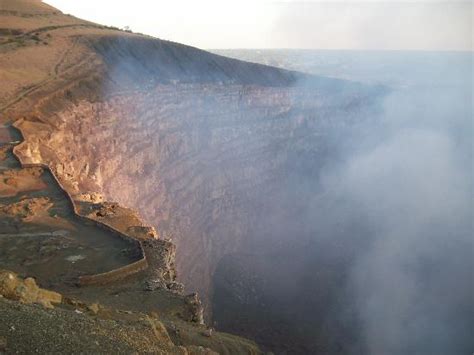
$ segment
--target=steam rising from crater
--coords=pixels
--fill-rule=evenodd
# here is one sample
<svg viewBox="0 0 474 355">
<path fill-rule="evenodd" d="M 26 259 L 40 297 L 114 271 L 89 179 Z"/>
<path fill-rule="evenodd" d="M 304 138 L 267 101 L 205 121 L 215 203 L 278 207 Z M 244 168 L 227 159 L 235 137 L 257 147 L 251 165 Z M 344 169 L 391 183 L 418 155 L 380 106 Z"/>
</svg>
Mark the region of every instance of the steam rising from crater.
<svg viewBox="0 0 474 355">
<path fill-rule="evenodd" d="M 370 353 L 462 353 L 469 350 L 472 327 L 472 230 L 470 224 L 472 180 L 467 169 L 469 163 L 460 159 L 459 148 L 445 132 L 416 129 L 404 129 L 393 134 L 370 151 L 352 158 L 342 169 L 326 175 L 323 184 L 339 197 L 350 201 L 353 207 L 364 214 L 373 234 L 368 247 L 356 257 L 351 273 L 351 285 Z"/>
<path fill-rule="evenodd" d="M 360 147 L 355 153 L 344 151 L 341 163 L 325 171 L 321 180 L 321 189 L 326 195 L 322 201 L 345 201 L 324 214 L 326 224 L 341 213 L 344 203 L 349 203 L 357 214 L 362 214 L 370 234 L 368 246 L 355 257 L 349 283 L 363 328 L 368 350 L 371 354 L 390 353 L 412 353 L 435 354 L 469 352 L 473 345 L 471 336 L 474 324 L 473 290 L 472 169 L 472 113 L 470 80 L 473 74 L 469 64 L 470 54 L 459 55 L 458 67 L 445 66 L 444 71 L 425 78 L 412 79 L 411 87 L 395 91 L 386 100 L 384 113 L 379 118 L 379 124 L 367 126 L 363 134 L 354 140 L 353 148 Z M 433 54 L 426 54 L 427 60 L 441 60 Z M 426 86 L 427 79 L 433 82 L 432 86 Z"/>
<path fill-rule="evenodd" d="M 370 354 L 388 353 L 392 354 L 413 353 L 431 354 L 466 353 L 472 350 L 472 334 L 474 323 L 473 291 L 472 168 L 472 112 L 469 81 L 472 76 L 469 66 L 469 54 L 464 54 L 464 78 L 447 76 L 456 71 L 448 66 L 440 76 L 440 82 L 430 87 L 414 82 L 412 88 L 396 91 L 386 99 L 385 111 L 379 118 L 381 124 L 367 126 L 363 134 L 356 138 L 371 143 L 355 142 L 354 148 L 361 147 L 355 153 L 344 151 L 341 163 L 324 171 L 321 181 L 321 192 L 328 194 L 321 200 L 315 200 L 315 204 L 331 201 L 345 201 L 324 214 L 326 223 L 330 223 L 346 209 L 344 205 L 348 203 L 358 215 L 363 215 L 367 230 L 371 231 L 368 244 L 354 259 L 350 272 L 349 288 L 353 294 L 367 347 Z M 351 248 L 350 240 L 344 247 Z"/>
<path fill-rule="evenodd" d="M 118 123 L 111 122 L 111 128 L 87 137 L 98 147 L 93 156 L 111 166 L 101 169 L 106 195 L 136 209 L 165 236 L 172 236 L 177 243 L 178 267 L 187 286 L 200 290 L 208 306 L 212 304 L 217 327 L 255 338 L 265 349 L 301 353 L 405 353 L 438 354 L 471 352 L 473 323 L 472 256 L 472 159 L 471 54 L 387 53 L 373 61 L 374 52 L 341 53 L 341 63 L 355 57 L 370 64 L 353 78 L 344 74 L 345 66 L 326 66 L 326 74 L 365 81 L 367 85 L 304 75 L 236 62 L 173 43 L 143 40 L 135 42 L 103 41 L 95 45 L 109 67 L 111 86 L 104 85 L 104 91 L 113 90 L 117 82 L 131 78 L 146 89 L 129 94 L 119 93 L 112 106 Z M 382 63 L 396 55 L 395 67 L 371 67 L 372 63 Z M 332 53 L 304 53 L 306 63 Z M 84 118 L 111 107 L 94 107 L 84 109 Z M 382 99 L 383 90 L 370 82 L 391 85 L 390 93 Z M 112 147 L 106 134 L 123 143 Z M 422 64 L 439 60 L 442 64 L 431 67 Z M 395 80 L 384 77 L 386 73 L 395 73 Z M 150 77 L 158 78 L 158 85 L 150 81 Z"/>
<path fill-rule="evenodd" d="M 406 60 L 392 53 L 384 71 L 368 70 L 366 76 L 382 83 L 387 72 L 396 78 L 391 93 L 384 100 L 383 111 L 361 118 L 347 128 L 335 129 L 326 143 L 328 159 L 320 159 L 318 173 L 309 172 L 303 168 L 292 172 L 293 178 L 287 187 L 286 210 L 299 210 L 295 218 L 282 218 L 273 207 L 265 211 L 277 216 L 258 229 L 255 239 L 266 235 L 268 245 L 284 244 L 288 255 L 293 255 L 294 261 L 278 264 L 280 268 L 296 271 L 287 276 L 279 270 L 261 272 L 280 286 L 263 292 L 262 303 L 273 303 L 294 327 L 304 327 L 304 322 L 325 325 L 308 336 L 325 347 L 314 346 L 319 351 L 333 353 L 405 354 L 409 353 L 430 354 L 467 353 L 473 348 L 472 333 L 474 325 L 472 198 L 472 157 L 471 54 L 409 53 Z M 307 64 L 337 55 L 323 52 L 300 54 L 301 63 Z M 349 64 L 353 56 L 370 62 L 374 53 L 358 53 L 342 52 Z M 307 307 L 299 306 L 296 290 L 288 297 L 286 287 L 299 287 Z M 337 286 L 311 275 L 329 270 Z M 315 156 L 310 155 L 291 166 L 314 165 Z M 274 259 L 282 256 L 272 255 L 265 260 L 275 266 Z M 272 52 L 261 54 L 262 61 L 272 58 Z M 324 287 L 329 292 L 331 301 L 323 299 Z M 291 248 L 303 243 L 296 256 Z M 307 311 L 313 314 L 304 321 Z M 321 339 L 319 333 L 329 330 Z M 397 70 L 404 70 L 397 78 Z"/>
</svg>

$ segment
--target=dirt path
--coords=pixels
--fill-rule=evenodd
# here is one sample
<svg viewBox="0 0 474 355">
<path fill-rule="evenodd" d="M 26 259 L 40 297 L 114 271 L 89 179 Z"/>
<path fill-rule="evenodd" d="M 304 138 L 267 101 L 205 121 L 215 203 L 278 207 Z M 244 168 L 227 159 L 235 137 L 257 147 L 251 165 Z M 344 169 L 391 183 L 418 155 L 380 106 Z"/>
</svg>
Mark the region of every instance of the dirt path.
<svg viewBox="0 0 474 355">
<path fill-rule="evenodd" d="M 60 29 L 79 27 L 86 28 L 92 28 L 103 29 L 104 27 L 105 26 L 90 24 L 70 24 L 66 25 L 59 25 L 40 27 L 29 31 L 17 36 L 15 36 L 14 40 L 20 40 L 37 33 L 43 33 Z M 3 45 L 11 44 L 11 42 L 7 41 L 0 43 L 0 46 L 5 46 Z"/>
</svg>

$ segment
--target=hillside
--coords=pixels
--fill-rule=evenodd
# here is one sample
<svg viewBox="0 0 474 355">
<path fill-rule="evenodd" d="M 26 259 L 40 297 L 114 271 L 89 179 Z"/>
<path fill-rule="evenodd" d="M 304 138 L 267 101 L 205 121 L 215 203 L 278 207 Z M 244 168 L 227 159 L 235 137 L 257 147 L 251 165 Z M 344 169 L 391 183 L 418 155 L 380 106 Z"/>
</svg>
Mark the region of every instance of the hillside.
<svg viewBox="0 0 474 355">
<path fill-rule="evenodd" d="M 300 161 L 309 157 L 312 162 L 305 173 L 317 175 L 322 161 L 330 158 L 335 136 L 357 124 L 365 113 L 377 110 L 376 100 L 382 89 L 351 82 L 312 76 L 228 58 L 187 46 L 99 25 L 75 18 L 35 0 L 0 0 L 0 113 L 2 153 L 0 184 L 0 211 L 3 255 L 0 266 L 26 277 L 34 277 L 39 285 L 85 304 L 97 303 L 113 312 L 131 312 L 138 319 L 154 311 L 174 346 L 185 346 L 191 354 L 198 345 L 222 353 L 258 353 L 256 345 L 247 340 L 215 331 L 211 337 L 202 319 L 212 320 L 215 270 L 244 251 L 255 247 L 256 226 L 271 222 L 270 216 L 280 216 L 283 222 L 297 217 L 297 212 L 285 209 L 286 198 L 298 199 L 302 196 L 289 196 L 285 186 L 295 172 L 300 173 Z M 10 309 L 11 302 L 2 302 L 1 308 L 18 313 L 19 320 L 31 311 L 39 325 L 49 311 L 29 306 Z M 66 327 L 77 316 L 66 309 L 49 313 Z M 270 235 L 258 242 L 270 250 L 288 246 L 273 244 Z M 7 334 L 0 334 L 7 339 L 7 352 L 20 345 Z M 266 349 L 272 349 L 273 332 L 270 337 L 259 338 Z M 289 344 L 295 341 L 289 332 L 278 341 Z M 239 329 L 241 335 L 254 337 L 250 325 L 247 331 Z M 291 233 L 294 225 L 288 225 L 277 233 Z M 125 333 L 131 324 L 122 324 L 119 318 L 118 326 Z M 78 335 L 88 337 L 90 326 L 84 325 L 85 332 Z M 137 352 L 140 344 L 127 343 Z"/>
</svg>

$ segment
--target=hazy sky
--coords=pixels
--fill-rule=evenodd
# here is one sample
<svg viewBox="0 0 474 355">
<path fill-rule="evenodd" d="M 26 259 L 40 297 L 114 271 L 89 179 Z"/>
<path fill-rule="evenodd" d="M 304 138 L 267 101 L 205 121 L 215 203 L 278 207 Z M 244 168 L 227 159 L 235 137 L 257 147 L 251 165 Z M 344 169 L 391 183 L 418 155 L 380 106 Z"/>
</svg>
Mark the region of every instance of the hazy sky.
<svg viewBox="0 0 474 355">
<path fill-rule="evenodd" d="M 130 26 L 134 31 L 203 48 L 312 48 L 335 49 L 407 49 L 430 50 L 472 50 L 473 18 L 474 11 L 472 1 L 451 0 L 442 2 L 430 0 L 378 1 L 374 0 L 364 1 L 349 0 L 343 1 L 277 1 L 255 0 L 224 1 L 200 0 L 191 1 L 175 0 L 164 1 L 156 0 L 80 0 L 45 0 L 50 4 L 67 13 L 96 22 L 119 27 Z"/>
</svg>

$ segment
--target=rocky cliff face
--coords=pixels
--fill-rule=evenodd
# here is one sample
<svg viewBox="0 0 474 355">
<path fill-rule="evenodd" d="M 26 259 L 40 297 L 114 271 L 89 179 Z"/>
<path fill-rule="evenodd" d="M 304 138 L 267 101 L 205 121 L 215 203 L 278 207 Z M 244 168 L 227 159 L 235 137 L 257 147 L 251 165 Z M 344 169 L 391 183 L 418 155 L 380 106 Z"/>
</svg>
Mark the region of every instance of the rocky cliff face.
<svg viewBox="0 0 474 355">
<path fill-rule="evenodd" d="M 171 239 L 176 245 L 178 279 L 191 291 L 198 291 L 211 318 L 216 269 L 219 268 L 218 281 L 229 276 L 234 286 L 236 264 L 228 261 L 248 251 L 279 252 L 306 244 L 303 218 L 307 204 L 305 184 L 318 177 L 325 161 L 332 159 L 339 149 L 337 137 L 356 128 L 367 112 L 376 110 L 376 99 L 382 90 L 344 81 L 316 77 L 226 58 L 179 44 L 116 31 L 82 21 L 73 24 L 58 22 L 57 27 L 38 32 L 47 39 L 54 65 L 44 69 L 45 79 L 12 96 L 12 100 L 1 103 L 8 119 L 24 118 L 18 126 L 25 137 L 21 155 L 32 163 L 46 163 L 76 200 L 89 199 L 93 202 L 102 194 L 106 199 L 134 209 L 166 239 Z M 164 260 L 166 267 L 155 270 L 170 289 L 176 286 L 175 275 L 164 275 L 163 270 L 174 269 L 174 260 Z M 30 47 L 17 49 L 14 42 L 7 42 L 4 50 L 20 55 Z M 101 204 L 94 218 L 110 217 L 106 204 Z M 236 296 L 248 294 L 250 286 L 241 289 L 231 286 Z M 256 275 L 257 284 L 265 282 L 266 271 Z M 191 307 L 200 308 L 199 298 L 189 300 Z M 191 321 L 200 323 L 202 317 L 194 312 Z M 147 287 L 152 290 L 156 285 L 149 277 Z M 240 333 L 250 335 L 252 327 Z M 115 218 L 113 222 L 120 226 L 120 218 Z M 175 250 L 170 243 L 170 256 Z"/>
<path fill-rule="evenodd" d="M 244 250 L 254 242 L 252 233 L 261 220 L 260 212 L 275 203 L 281 203 L 281 194 L 296 162 L 304 157 L 311 159 L 310 169 L 314 175 L 330 148 L 333 133 L 351 127 L 368 106 L 370 100 L 358 91 L 347 94 L 334 93 L 330 96 L 318 89 L 313 89 L 207 84 L 177 84 L 173 85 L 159 85 L 146 93 L 134 92 L 116 95 L 110 99 L 95 103 L 79 101 L 56 113 L 56 123 L 60 129 L 51 130 L 41 143 L 56 152 L 50 163 L 62 175 L 75 182 L 77 191 L 99 191 L 108 198 L 137 209 L 146 220 L 157 228 L 162 236 L 171 238 L 177 243 L 178 257 L 177 262 L 180 278 L 191 290 L 198 290 L 207 302 L 212 292 L 211 279 L 217 264 L 224 255 Z"/>
</svg>

